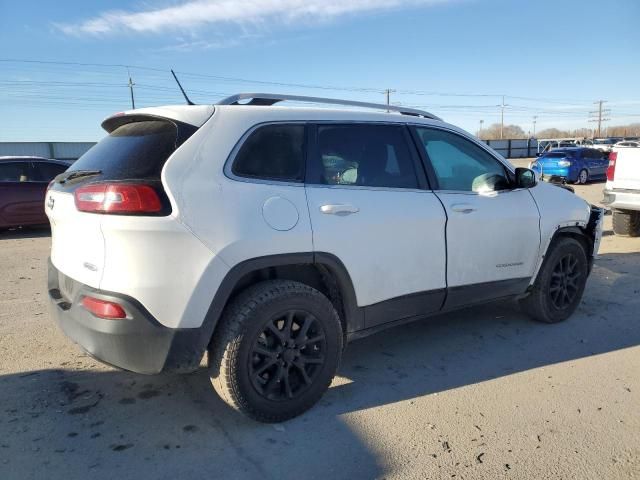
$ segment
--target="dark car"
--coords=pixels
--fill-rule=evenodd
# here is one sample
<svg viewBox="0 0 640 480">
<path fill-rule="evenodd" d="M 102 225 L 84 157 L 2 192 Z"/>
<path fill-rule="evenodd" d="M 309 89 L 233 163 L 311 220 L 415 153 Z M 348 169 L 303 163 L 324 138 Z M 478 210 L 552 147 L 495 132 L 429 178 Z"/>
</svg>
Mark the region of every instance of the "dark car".
<svg viewBox="0 0 640 480">
<path fill-rule="evenodd" d="M 536 161 L 531 164 L 531 168 L 536 171 L 544 178 L 553 176 L 562 178 L 567 181 L 580 184 L 584 184 L 589 180 L 602 179 L 606 179 L 606 173 L 609 163 L 607 154 L 599 150 L 592 148 L 577 147 L 575 148 L 569 148 L 555 149 L 540 156 Z"/>
<path fill-rule="evenodd" d="M 0 229 L 18 226 L 39 225 L 47 225 L 48 221 L 44 209 L 44 203 L 46 190 L 49 183 L 54 177 L 63 172 L 69 167 L 71 163 L 38 157 L 19 157 L 0 157 Z"/>
</svg>

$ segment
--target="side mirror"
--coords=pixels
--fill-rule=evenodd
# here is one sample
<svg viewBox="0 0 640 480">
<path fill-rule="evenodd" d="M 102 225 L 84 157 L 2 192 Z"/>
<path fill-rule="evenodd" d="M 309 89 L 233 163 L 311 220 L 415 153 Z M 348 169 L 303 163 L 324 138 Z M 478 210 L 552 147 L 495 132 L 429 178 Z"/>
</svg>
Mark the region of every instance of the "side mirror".
<svg viewBox="0 0 640 480">
<path fill-rule="evenodd" d="M 515 172 L 516 180 L 516 188 L 531 188 L 537 185 L 538 181 L 535 173 L 533 170 L 526 168 L 516 168 Z"/>
<path fill-rule="evenodd" d="M 543 155 L 543 153 L 541 152 L 537 152 L 536 155 L 536 157 L 539 157 Z"/>
</svg>

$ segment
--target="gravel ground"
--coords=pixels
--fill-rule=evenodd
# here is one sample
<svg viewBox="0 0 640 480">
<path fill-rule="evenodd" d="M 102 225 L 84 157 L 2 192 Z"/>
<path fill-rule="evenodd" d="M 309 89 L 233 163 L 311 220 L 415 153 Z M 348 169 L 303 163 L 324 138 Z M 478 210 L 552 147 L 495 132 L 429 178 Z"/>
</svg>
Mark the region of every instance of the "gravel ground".
<svg viewBox="0 0 640 480">
<path fill-rule="evenodd" d="M 260 425 L 230 411 L 213 393 L 204 370 L 185 376 L 140 376 L 105 367 L 84 354 L 58 331 L 47 313 L 45 264 L 50 242 L 48 231 L 29 230 L 0 235 L 0 479 L 227 478 L 428 478 L 601 479 L 640 478 L 640 322 L 640 240 L 613 237 L 609 215 L 601 250 L 579 311 L 565 323 L 550 326 L 532 323 L 511 304 L 484 306 L 393 329 L 349 345 L 337 379 L 319 405 L 301 417 L 279 425 Z M 601 197 L 602 183 L 577 188 L 577 193 L 596 203 Z"/>
</svg>

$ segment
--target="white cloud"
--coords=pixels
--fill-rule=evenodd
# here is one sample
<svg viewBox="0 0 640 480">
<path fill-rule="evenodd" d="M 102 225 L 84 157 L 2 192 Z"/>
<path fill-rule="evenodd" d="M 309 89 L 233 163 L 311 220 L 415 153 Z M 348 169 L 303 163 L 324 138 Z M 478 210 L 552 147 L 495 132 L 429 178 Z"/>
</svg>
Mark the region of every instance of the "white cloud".
<svg viewBox="0 0 640 480">
<path fill-rule="evenodd" d="M 176 5 L 134 12 L 121 10 L 105 12 L 76 24 L 56 24 L 64 33 L 72 35 L 95 35 L 99 36 L 124 32 L 135 33 L 158 33 L 168 31 L 182 31 L 211 25 L 232 24 L 242 25 L 268 23 L 288 25 L 303 21 L 312 22 L 331 20 L 342 16 L 412 7 L 449 3 L 453 0 L 189 0 Z"/>
<path fill-rule="evenodd" d="M 195 50 L 199 51 L 204 50 L 218 49 L 234 47 L 241 45 L 242 41 L 239 39 L 231 38 L 233 39 L 208 40 L 180 41 L 177 43 L 156 49 L 156 51 L 175 52 L 187 52 Z"/>
</svg>

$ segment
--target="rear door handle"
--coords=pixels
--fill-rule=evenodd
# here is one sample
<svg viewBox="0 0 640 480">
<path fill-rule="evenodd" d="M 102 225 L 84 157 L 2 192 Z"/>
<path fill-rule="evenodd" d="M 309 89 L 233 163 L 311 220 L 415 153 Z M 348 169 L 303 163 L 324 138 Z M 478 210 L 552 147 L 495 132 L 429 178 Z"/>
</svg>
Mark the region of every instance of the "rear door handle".
<svg viewBox="0 0 640 480">
<path fill-rule="evenodd" d="M 467 214 L 474 212 L 476 208 L 469 204 L 463 203 L 459 204 L 455 204 L 451 206 L 452 211 Z"/>
<path fill-rule="evenodd" d="M 320 211 L 325 214 L 331 214 L 340 216 L 344 216 L 359 212 L 358 208 L 352 205 L 344 204 L 328 204 L 320 206 Z"/>
</svg>

